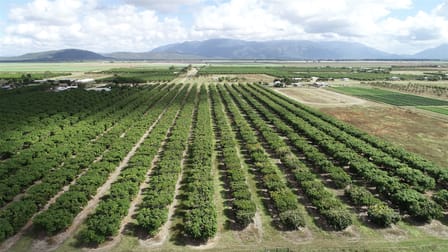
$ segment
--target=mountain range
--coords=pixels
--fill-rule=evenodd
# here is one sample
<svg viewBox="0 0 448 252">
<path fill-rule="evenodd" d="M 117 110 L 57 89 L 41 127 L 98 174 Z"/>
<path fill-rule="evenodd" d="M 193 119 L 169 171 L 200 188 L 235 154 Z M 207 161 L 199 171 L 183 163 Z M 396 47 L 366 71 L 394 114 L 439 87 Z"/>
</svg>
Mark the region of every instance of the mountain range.
<svg viewBox="0 0 448 252">
<path fill-rule="evenodd" d="M 7 62 L 55 62 L 78 61 L 130 60 L 146 60 L 209 59 L 262 60 L 396 60 L 400 59 L 443 60 L 448 60 L 448 44 L 442 45 L 436 48 L 428 49 L 413 55 L 399 55 L 387 53 L 364 45 L 359 43 L 330 41 L 326 42 L 320 42 L 300 40 L 248 41 L 229 39 L 212 39 L 203 41 L 191 41 L 167 45 L 156 48 L 148 52 L 134 53 L 136 52 L 119 52 L 103 54 L 77 49 L 68 49 L 26 54 L 21 56 L 13 57 L 0 57 L 0 61 Z"/>
<path fill-rule="evenodd" d="M 86 61 L 105 60 L 109 60 L 113 59 L 90 51 L 75 49 L 66 49 L 62 50 L 47 51 L 45 52 L 30 53 L 15 57 L 0 57 L 0 61 L 25 62 L 54 62 L 77 61 Z"/>
</svg>

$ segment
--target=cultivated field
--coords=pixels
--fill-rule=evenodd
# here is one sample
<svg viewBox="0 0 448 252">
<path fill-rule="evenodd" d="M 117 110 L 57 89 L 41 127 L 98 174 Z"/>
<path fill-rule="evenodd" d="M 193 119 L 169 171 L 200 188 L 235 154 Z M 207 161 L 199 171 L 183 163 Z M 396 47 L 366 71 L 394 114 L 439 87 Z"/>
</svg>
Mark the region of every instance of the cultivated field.
<svg viewBox="0 0 448 252">
<path fill-rule="evenodd" d="M 85 91 L 81 88 L 62 92 L 49 92 L 50 85 L 32 86 L 0 91 L 0 242 L 0 251 L 168 251 L 203 250 L 259 251 L 264 250 L 344 251 L 448 251 L 447 209 L 448 205 L 447 134 L 447 122 L 408 109 L 375 102 L 323 89 L 298 87 L 275 90 L 258 82 L 271 78 L 263 74 L 277 75 L 271 72 L 249 73 L 243 69 L 243 74 L 223 72 L 222 67 L 212 70 L 220 73 L 204 73 L 202 68 L 169 65 L 158 69 L 120 67 L 101 70 L 102 74 L 110 73 L 116 78 L 145 81 L 144 85 L 113 85 L 110 92 Z M 414 106 L 431 105 L 428 109 L 438 108 L 432 99 L 422 97 L 396 93 L 393 98 Z M 391 92 L 370 90 L 384 102 Z M 296 66 L 277 72 L 307 71 Z M 322 75 L 333 73 L 336 69 L 323 69 Z M 250 78 L 258 83 L 241 83 Z"/>
<path fill-rule="evenodd" d="M 309 88 L 281 88 L 276 90 L 286 95 L 294 98 L 300 101 L 301 103 L 316 107 L 343 107 L 357 105 L 373 105 L 365 100 L 354 97 L 347 95 L 337 93 L 323 89 Z"/>
<path fill-rule="evenodd" d="M 397 106 L 444 106 L 448 105 L 448 101 L 444 100 L 435 99 L 419 96 L 379 89 L 364 88 L 354 87 L 337 87 L 333 89 L 342 93 L 359 97 L 377 102 L 380 102 Z"/>
<path fill-rule="evenodd" d="M 444 115 L 448 115 L 448 107 L 443 107 L 439 106 L 435 107 L 431 107 L 425 106 L 426 107 L 419 106 L 421 107 L 416 107 L 418 108 L 430 111 L 437 113 L 443 114 Z"/>
<path fill-rule="evenodd" d="M 185 64 L 177 63 L 162 63 L 140 62 L 111 62 L 106 61 L 104 62 L 83 62 L 73 63 L 69 62 L 65 63 L 0 63 L 0 72 L 44 72 L 48 71 L 53 72 L 83 72 L 102 71 L 109 70 L 115 68 L 150 68 L 154 69 L 161 68 L 167 68 L 174 64 L 174 65 L 179 66 L 185 66 Z"/>
</svg>

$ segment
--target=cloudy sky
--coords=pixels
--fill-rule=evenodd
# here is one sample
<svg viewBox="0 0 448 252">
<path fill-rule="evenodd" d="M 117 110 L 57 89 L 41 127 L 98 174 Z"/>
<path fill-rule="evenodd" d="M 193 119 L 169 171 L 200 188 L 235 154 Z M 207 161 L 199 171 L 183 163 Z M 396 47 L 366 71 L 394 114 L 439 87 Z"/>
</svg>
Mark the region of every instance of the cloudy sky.
<svg viewBox="0 0 448 252">
<path fill-rule="evenodd" d="M 102 52 L 125 51 L 148 51 L 157 46 L 188 40 L 201 40 L 211 38 L 230 38 L 252 40 L 262 40 L 283 39 L 355 41 L 392 53 L 409 54 L 448 42 L 448 0 L 282 0 L 12 0 L 0 0 L 0 56 L 8 56 L 53 49 L 77 48 Z"/>
</svg>

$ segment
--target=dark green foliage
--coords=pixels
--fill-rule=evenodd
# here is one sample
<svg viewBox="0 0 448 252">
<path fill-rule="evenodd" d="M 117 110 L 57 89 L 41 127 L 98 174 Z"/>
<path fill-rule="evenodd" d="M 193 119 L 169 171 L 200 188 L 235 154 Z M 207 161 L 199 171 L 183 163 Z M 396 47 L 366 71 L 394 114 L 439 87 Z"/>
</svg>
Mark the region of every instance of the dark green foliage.
<svg viewBox="0 0 448 252">
<path fill-rule="evenodd" d="M 441 182 L 443 171 L 436 168 L 428 163 L 428 169 L 411 160 L 411 156 L 402 151 L 374 139 L 344 124 L 323 115 L 275 92 L 269 91 L 261 86 L 249 85 L 248 89 L 262 103 L 278 114 L 281 119 L 290 124 L 290 127 L 286 125 L 280 125 L 280 129 L 288 135 L 295 146 L 307 153 L 308 146 L 306 140 L 292 132 L 291 128 L 302 133 L 321 148 L 326 154 L 331 156 L 338 162 L 345 165 L 349 165 L 352 172 L 356 173 L 371 184 L 375 185 L 377 191 L 414 217 L 425 220 L 440 217 L 440 207 L 436 204 L 418 192 L 433 188 L 435 184 L 433 176 Z M 401 159 L 406 160 L 406 164 L 398 161 Z M 407 166 L 409 162 L 414 168 Z M 423 160 L 416 157 L 415 160 Z"/>
<path fill-rule="evenodd" d="M 375 204 L 379 202 L 380 200 L 376 198 L 366 189 L 355 185 L 352 185 L 345 190 L 345 195 L 347 195 L 356 206 L 370 206 Z"/>
<path fill-rule="evenodd" d="M 90 244 L 95 245 L 100 244 L 104 242 L 106 238 L 103 235 L 97 234 L 94 230 L 84 229 L 80 231 L 77 237 L 78 240 L 85 244 Z"/>
<path fill-rule="evenodd" d="M 327 224 L 331 227 L 336 230 L 343 230 L 352 224 L 352 216 L 348 210 L 344 209 L 337 208 L 335 209 L 330 209 L 322 211 L 321 213 L 325 216 Z"/>
<path fill-rule="evenodd" d="M 321 181 L 316 180 L 316 177 L 306 165 L 296 156 L 292 152 L 285 142 L 264 121 L 253 113 L 250 107 L 238 99 L 237 93 L 232 90 L 230 90 L 234 97 L 256 127 L 261 133 L 267 142 L 280 158 L 285 166 L 294 174 L 297 181 L 313 204 L 325 218 L 330 226 L 336 229 L 343 228 L 351 224 L 351 218 L 350 214 L 333 194 L 325 190 Z M 271 191 L 270 194 L 272 199 L 280 213 L 297 209 L 297 200 L 295 195 L 289 190 L 284 189 L 284 183 L 276 173 L 273 173 L 263 177 L 264 182 Z M 338 178 L 344 178 L 338 180 L 337 186 L 343 186 L 351 181 L 349 176 L 340 168 L 335 167 L 329 162 L 323 162 L 317 158 L 313 161 L 323 170 L 330 172 L 332 178 L 337 178 L 336 174 L 338 174 Z M 278 122 L 274 118 L 270 116 L 270 112 L 264 108 L 244 91 L 234 86 L 244 97 L 248 101 L 261 113 L 274 122 L 276 126 Z M 331 209 L 339 214 L 327 211 Z M 317 156 L 315 152 L 309 156 Z"/>
<path fill-rule="evenodd" d="M 223 105 L 219 97 L 215 86 L 210 86 L 210 95 L 212 103 L 213 114 L 220 138 L 220 143 L 222 151 L 222 157 L 225 167 L 224 172 L 228 181 L 228 185 L 233 198 L 232 209 L 234 213 L 235 222 L 242 227 L 245 227 L 251 223 L 255 215 L 256 209 L 255 203 L 251 200 L 251 194 L 246 183 L 246 175 L 241 164 L 241 161 L 238 155 L 237 145 L 236 140 L 225 114 L 223 110 Z"/>
<path fill-rule="evenodd" d="M 49 235 L 53 235 L 69 226 L 71 224 L 74 217 L 70 214 L 67 214 L 67 211 L 63 209 L 58 209 L 51 212 L 51 216 L 45 215 L 39 215 L 34 218 L 33 222 L 35 226 L 42 230 L 45 230 Z"/>
<path fill-rule="evenodd" d="M 123 169 L 117 181 L 112 184 L 110 190 L 110 194 L 104 197 L 97 207 L 94 213 L 89 216 L 86 223 L 85 236 L 79 236 L 82 243 L 93 243 L 102 242 L 109 237 L 116 235 L 120 227 L 122 219 L 128 214 L 128 210 L 133 199 L 138 193 L 140 184 L 144 181 L 146 173 L 150 166 L 153 157 L 157 154 L 158 146 L 150 144 L 155 142 L 159 143 L 163 140 L 164 136 L 171 125 L 175 117 L 178 110 L 181 106 L 183 98 L 187 89 L 184 88 L 179 96 L 172 101 L 177 92 L 172 92 L 153 109 L 151 114 L 154 119 L 163 111 L 166 106 L 172 103 L 169 109 L 166 111 L 164 116 L 154 128 L 151 135 L 142 143 L 135 154 L 130 160 L 128 166 Z M 166 209 L 164 209 L 165 213 L 144 211 L 143 214 L 150 214 L 160 219 L 152 219 L 150 223 L 144 221 L 148 221 L 148 216 L 142 215 L 140 219 L 145 227 L 151 227 L 155 228 L 147 232 L 152 233 L 157 232 L 156 224 L 163 224 L 167 217 Z M 143 121 L 140 129 L 145 130 L 147 126 Z M 146 154 L 146 159 L 141 158 L 141 154 Z M 162 198 L 167 196 L 161 192 Z M 122 159 L 114 159 L 116 162 Z M 83 237 L 89 238 L 83 241 Z M 90 235 L 94 232 L 95 236 Z M 139 137 L 140 133 L 135 136 Z M 162 203 L 159 199 L 157 202 Z"/>
<path fill-rule="evenodd" d="M 5 218 L 0 218 L 0 241 L 4 241 L 7 238 L 13 235 L 14 231 L 13 227 L 11 225 L 8 220 L 4 219 Z"/>
<path fill-rule="evenodd" d="M 218 66 L 214 65 L 212 66 L 207 66 L 200 69 L 199 74 L 203 75 L 218 74 L 266 74 L 280 78 L 285 79 L 287 83 L 292 82 L 291 78 L 296 78 L 298 77 L 308 79 L 314 77 L 318 77 L 322 80 L 325 80 L 341 78 L 347 78 L 364 81 L 381 80 L 388 80 L 393 76 L 397 76 L 389 73 L 390 70 L 384 68 L 374 69 L 368 72 L 364 69 L 355 67 L 351 68 L 343 67 L 314 67 L 280 66 L 268 66 L 264 67 L 256 66 Z M 415 79 L 415 76 L 411 75 L 397 75 L 402 79 Z"/>
<path fill-rule="evenodd" d="M 440 205 L 436 204 L 435 202 L 431 201 L 423 195 L 413 190 L 409 189 L 404 189 L 393 195 L 394 200 L 395 200 L 400 208 L 408 212 L 412 216 L 416 217 L 418 219 L 425 221 L 441 217 L 442 213 L 442 209 L 441 209 Z"/>
<path fill-rule="evenodd" d="M 146 230 L 148 230 L 149 235 L 153 235 L 152 236 L 157 234 L 158 230 L 166 221 L 168 217 L 168 213 L 167 213 L 166 209 L 152 208 L 145 208 L 141 210 L 140 210 L 136 218 L 137 221 L 139 226 L 140 226 Z"/>
<path fill-rule="evenodd" d="M 216 234 L 217 230 L 216 209 L 212 206 L 203 206 L 203 207 L 191 209 L 190 211 L 186 212 L 184 219 L 184 228 L 186 235 L 194 239 L 201 240 L 205 240 L 212 237 Z"/>
<path fill-rule="evenodd" d="M 248 199 L 243 200 L 239 199 L 237 199 L 233 202 L 233 206 L 235 211 L 235 222 L 242 226 L 246 226 L 252 222 L 256 211 L 256 206 L 254 202 L 252 200 Z"/>
<path fill-rule="evenodd" d="M 172 66 L 168 68 L 153 69 L 149 68 L 119 68 L 106 71 L 103 73 L 114 74 L 114 77 L 105 78 L 99 81 L 105 82 L 124 83 L 141 83 L 153 81 L 171 81 L 178 76 L 182 69 L 177 67 Z"/>
<path fill-rule="evenodd" d="M 371 221 L 376 224 L 382 227 L 387 227 L 399 221 L 400 219 L 400 215 L 392 209 L 387 206 L 386 204 L 382 203 L 377 203 L 375 204 L 370 206 L 368 210 L 368 216 Z"/>
<path fill-rule="evenodd" d="M 237 106 L 235 106 L 228 92 L 226 92 L 222 86 L 218 86 L 220 91 L 221 97 L 226 105 L 226 107 L 236 124 L 246 148 L 249 152 L 250 157 L 255 164 L 255 166 L 262 176 L 261 182 L 268 191 L 271 199 L 276 211 L 280 214 L 287 211 L 296 210 L 295 214 L 304 216 L 302 212 L 298 210 L 298 206 L 297 197 L 285 183 L 278 174 L 278 168 L 270 162 L 269 158 L 262 148 L 250 126 L 247 122 L 241 115 Z M 278 147 L 282 147 L 281 142 L 276 141 Z M 285 148 L 278 149 L 284 154 Z M 272 138 L 272 142 L 276 140 Z M 265 126 L 263 129 L 267 129 Z M 282 223 L 283 226 L 286 223 Z"/>
<path fill-rule="evenodd" d="M 300 227 L 304 227 L 306 223 L 305 222 L 304 217 L 302 212 L 298 210 L 287 210 L 289 211 L 282 212 L 279 214 L 279 218 L 282 225 L 288 229 L 292 230 L 296 230 L 300 228 Z"/>
<path fill-rule="evenodd" d="M 252 222 L 257 210 L 246 180 L 247 175 L 239 155 L 237 137 L 255 175 L 260 189 L 266 192 L 268 211 L 282 228 L 293 230 L 305 225 L 304 217 L 294 189 L 313 205 L 318 215 L 335 230 L 343 229 L 352 224 L 352 215 L 329 187 L 340 189 L 345 188 L 346 198 L 361 211 L 367 210 L 369 220 L 379 226 L 387 226 L 398 221 L 400 217 L 395 208 L 419 220 L 427 221 L 442 216 L 442 209 L 448 206 L 448 190 L 435 191 L 431 200 L 426 193 L 448 185 L 448 172 L 416 155 L 405 151 L 257 85 L 213 85 L 201 88 L 197 114 L 193 112 L 196 105 L 196 86 L 189 92 L 174 85 L 132 89 L 119 88 L 109 93 L 93 93 L 77 90 L 61 93 L 52 93 L 30 88 L 2 93 L 0 127 L 0 242 L 15 234 L 65 186 L 69 189 L 44 211 L 32 220 L 37 229 L 46 231 L 48 235 L 54 235 L 70 226 L 73 220 L 97 192 L 151 124 L 158 122 L 114 183 L 84 224 L 79 237 L 80 241 L 91 244 L 98 244 L 117 234 L 122 220 L 127 214 L 131 202 L 139 192 L 139 187 L 146 178 L 149 186 L 144 192 L 144 199 L 137 213 L 138 224 L 151 235 L 155 235 L 168 218 L 168 210 L 173 201 L 176 183 L 183 172 L 184 184 L 182 188 L 181 207 L 185 234 L 193 239 L 206 240 L 214 236 L 217 230 L 214 184 L 211 169 L 214 154 L 221 163 L 220 168 L 235 223 L 244 228 Z M 163 141 L 163 150 L 148 178 L 148 170 Z M 183 171 L 181 162 L 188 142 L 189 148 L 187 166 Z M 219 136 L 219 151 L 215 152 L 214 139 Z M 10 202 L 21 192 L 25 195 L 15 202 Z M 188 141 L 191 124 L 194 128 L 190 144 Z M 283 165 L 276 165 L 271 158 L 279 159 Z M 216 127 L 214 136 L 211 119 Z M 351 174 L 357 175 L 352 183 Z"/>
<path fill-rule="evenodd" d="M 196 121 L 193 125 L 193 137 L 189 151 L 189 164 L 184 173 L 184 181 L 185 185 L 184 194 L 185 199 L 183 203 L 185 209 L 185 213 L 183 220 L 184 231 L 186 235 L 194 239 L 202 240 L 206 240 L 212 237 L 216 234 L 217 228 L 216 211 L 214 205 L 214 194 L 213 179 L 211 175 L 212 161 L 212 157 L 214 149 L 212 124 L 211 120 L 210 107 L 207 90 L 205 86 L 201 86 Z"/>
<path fill-rule="evenodd" d="M 439 191 L 432 196 L 433 200 L 443 207 L 444 209 L 448 208 L 448 190 L 444 189 Z"/>
</svg>

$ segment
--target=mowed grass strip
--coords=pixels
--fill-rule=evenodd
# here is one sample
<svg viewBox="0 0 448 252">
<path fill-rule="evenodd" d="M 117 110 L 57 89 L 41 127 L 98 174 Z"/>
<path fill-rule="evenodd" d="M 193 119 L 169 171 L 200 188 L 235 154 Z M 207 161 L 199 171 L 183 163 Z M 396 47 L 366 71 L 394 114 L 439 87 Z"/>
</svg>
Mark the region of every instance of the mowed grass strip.
<svg viewBox="0 0 448 252">
<path fill-rule="evenodd" d="M 445 115 L 448 115 L 448 106 L 443 107 L 431 106 L 419 106 L 416 108 L 421 109 L 437 113 Z"/>
<path fill-rule="evenodd" d="M 448 101 L 441 100 L 435 99 L 419 96 L 394 92 L 386 90 L 378 89 L 365 88 L 355 87 L 334 87 L 331 89 L 344 94 L 355 96 L 376 102 L 380 102 L 397 106 L 448 106 Z"/>
</svg>

